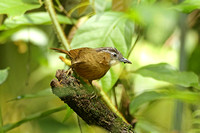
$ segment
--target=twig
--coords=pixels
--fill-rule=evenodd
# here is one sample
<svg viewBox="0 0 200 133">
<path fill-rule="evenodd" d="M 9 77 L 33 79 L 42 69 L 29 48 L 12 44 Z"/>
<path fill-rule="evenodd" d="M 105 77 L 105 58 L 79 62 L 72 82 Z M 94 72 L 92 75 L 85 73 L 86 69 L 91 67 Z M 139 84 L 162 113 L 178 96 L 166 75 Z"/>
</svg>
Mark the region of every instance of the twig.
<svg viewBox="0 0 200 133">
<path fill-rule="evenodd" d="M 74 21 L 69 14 L 62 5 L 59 0 L 56 0 L 56 2 L 58 6 L 58 10 L 59 10 L 65 14 L 70 20 L 73 25 L 75 25 L 75 22 Z"/>
<path fill-rule="evenodd" d="M 69 50 L 71 49 L 66 37 L 64 32 L 59 23 L 56 16 L 56 11 L 55 13 L 54 7 L 52 1 L 53 0 L 45 0 L 45 5 L 48 12 L 51 18 L 53 24 L 57 33 L 57 35 L 64 49 Z"/>
<path fill-rule="evenodd" d="M 80 133 L 83 133 L 81 123 L 80 118 L 77 114 L 78 125 L 80 130 Z"/>
<path fill-rule="evenodd" d="M 136 45 L 140 37 L 140 33 L 141 35 L 140 30 L 140 28 L 136 39 L 129 52 L 127 58 L 129 58 L 129 57 Z"/>
</svg>

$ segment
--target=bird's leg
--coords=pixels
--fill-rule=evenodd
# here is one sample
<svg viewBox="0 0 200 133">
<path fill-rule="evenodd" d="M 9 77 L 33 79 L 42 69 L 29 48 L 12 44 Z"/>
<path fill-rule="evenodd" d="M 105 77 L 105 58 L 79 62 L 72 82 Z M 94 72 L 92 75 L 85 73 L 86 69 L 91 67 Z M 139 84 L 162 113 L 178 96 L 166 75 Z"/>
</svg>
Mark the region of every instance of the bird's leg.
<svg viewBox="0 0 200 133">
<path fill-rule="evenodd" d="M 93 90 L 92 94 L 93 95 L 89 98 L 92 99 L 96 97 L 96 94 Z M 94 90 L 95 89 L 92 83 L 92 80 L 88 80 L 89 83 L 93 89 Z"/>
<path fill-rule="evenodd" d="M 88 81 L 91 86 L 93 90 L 92 95 L 90 98 L 90 99 L 97 98 L 99 97 L 97 96 L 101 96 L 97 94 L 99 94 L 99 90 L 94 86 L 93 87 L 92 80 L 88 80 Z"/>
<path fill-rule="evenodd" d="M 92 82 L 92 80 L 88 80 L 89 84 L 93 87 Z"/>
<path fill-rule="evenodd" d="M 69 68 L 68 71 L 67 70 L 66 75 L 70 75 L 69 74 L 71 75 L 73 72 L 72 68 L 70 66 L 70 70 Z"/>
</svg>

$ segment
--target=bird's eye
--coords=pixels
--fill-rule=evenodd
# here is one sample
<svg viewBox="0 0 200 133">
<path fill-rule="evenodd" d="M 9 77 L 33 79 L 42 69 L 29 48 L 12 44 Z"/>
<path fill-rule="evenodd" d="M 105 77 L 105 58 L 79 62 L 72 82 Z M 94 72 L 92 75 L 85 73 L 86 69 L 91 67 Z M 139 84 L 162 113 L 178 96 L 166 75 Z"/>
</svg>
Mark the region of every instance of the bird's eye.
<svg viewBox="0 0 200 133">
<path fill-rule="evenodd" d="M 117 54 L 115 53 L 112 55 L 115 57 L 117 57 Z"/>
</svg>

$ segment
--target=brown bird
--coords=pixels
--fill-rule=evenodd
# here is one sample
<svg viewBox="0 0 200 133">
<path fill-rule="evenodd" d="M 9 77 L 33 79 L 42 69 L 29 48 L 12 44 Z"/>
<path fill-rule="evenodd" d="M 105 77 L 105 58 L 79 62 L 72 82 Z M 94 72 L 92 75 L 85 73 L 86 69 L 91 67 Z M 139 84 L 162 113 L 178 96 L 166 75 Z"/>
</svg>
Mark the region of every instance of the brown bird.
<svg viewBox="0 0 200 133">
<path fill-rule="evenodd" d="M 105 75 L 112 65 L 119 63 L 117 62 L 122 62 L 132 64 L 130 61 L 123 57 L 121 53 L 115 48 L 109 47 L 94 48 L 82 47 L 84 48 L 73 49 L 69 51 L 57 48 L 50 48 L 57 51 L 63 53 L 67 54 L 71 60 L 71 66 L 74 71 L 81 77 L 90 81 L 94 80 L 99 79 Z"/>
</svg>

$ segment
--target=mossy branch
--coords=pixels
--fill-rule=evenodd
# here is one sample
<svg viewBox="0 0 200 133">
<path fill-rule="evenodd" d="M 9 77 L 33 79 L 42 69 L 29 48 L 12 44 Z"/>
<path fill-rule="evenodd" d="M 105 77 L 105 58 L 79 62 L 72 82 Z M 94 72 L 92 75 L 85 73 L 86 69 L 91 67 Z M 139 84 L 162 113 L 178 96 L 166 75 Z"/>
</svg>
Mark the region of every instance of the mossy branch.
<svg viewBox="0 0 200 133">
<path fill-rule="evenodd" d="M 73 76 L 71 75 L 70 71 L 58 70 L 56 73 L 56 78 L 59 80 L 52 80 L 51 85 L 53 93 L 70 106 L 87 124 L 99 126 L 113 133 L 134 133 L 134 130 L 132 126 L 124 121 L 110 109 L 102 98 L 98 91 L 94 90 L 94 88 L 85 84 L 84 85 L 80 83 L 80 81 Z"/>
</svg>

